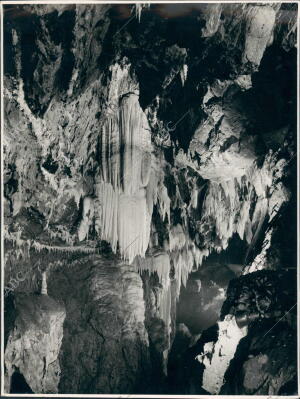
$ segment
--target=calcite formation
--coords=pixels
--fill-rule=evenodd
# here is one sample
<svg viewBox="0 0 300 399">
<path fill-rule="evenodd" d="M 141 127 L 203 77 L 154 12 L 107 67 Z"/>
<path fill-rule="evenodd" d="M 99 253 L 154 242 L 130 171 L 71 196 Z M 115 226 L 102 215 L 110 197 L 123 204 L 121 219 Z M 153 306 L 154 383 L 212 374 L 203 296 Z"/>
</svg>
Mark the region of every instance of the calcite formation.
<svg viewBox="0 0 300 399">
<path fill-rule="evenodd" d="M 275 322 L 282 316 L 280 288 L 275 277 L 263 277 L 272 287 L 259 285 L 255 279 L 266 271 L 274 275 L 296 269 L 296 60 L 297 5 L 290 3 L 262 4 L 225 2 L 217 4 L 126 4 L 4 5 L 4 196 L 3 201 L 4 217 L 6 309 L 18 309 L 16 318 L 6 315 L 6 391 L 15 393 L 14 373 L 19 373 L 33 393 L 99 394 L 172 393 L 277 394 L 287 392 L 295 377 L 294 365 L 283 372 L 287 359 L 279 359 L 278 367 L 269 371 L 275 354 L 268 339 L 260 357 L 255 350 L 260 333 L 256 323 Z M 188 311 L 204 318 L 202 328 L 191 333 L 186 325 L 176 328 L 179 301 L 188 293 L 197 301 L 202 289 L 203 312 Z M 167 377 L 170 352 L 178 377 L 181 360 L 183 369 L 178 386 Z M 234 283 L 227 284 L 235 276 L 248 293 L 238 296 Z M 233 364 L 241 370 L 240 383 L 233 382 Z M 289 351 L 293 348 L 294 324 L 290 323 Z M 245 342 L 251 358 L 239 356 Z M 265 380 L 253 369 L 269 370 Z M 210 322 L 216 334 L 205 332 Z M 204 295 L 209 288 L 214 296 Z M 42 304 L 47 310 L 40 315 Z M 289 290 L 287 296 L 296 297 Z"/>
</svg>

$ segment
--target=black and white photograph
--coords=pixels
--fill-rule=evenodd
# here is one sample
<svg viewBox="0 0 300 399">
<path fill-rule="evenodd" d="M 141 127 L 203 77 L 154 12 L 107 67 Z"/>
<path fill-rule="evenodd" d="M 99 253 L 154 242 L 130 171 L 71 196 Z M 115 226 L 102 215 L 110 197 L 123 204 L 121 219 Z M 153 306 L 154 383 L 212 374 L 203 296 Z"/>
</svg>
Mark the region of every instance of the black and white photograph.
<svg viewBox="0 0 300 399">
<path fill-rule="evenodd" d="M 298 3 L 294 1 L 139 2 L 117 1 L 72 1 L 3 1 L 1 5 L 1 336 L 1 397 L 31 396 L 124 397 L 164 397 L 247 396 L 299 398 L 298 351 L 299 232 L 298 219 L 298 130 L 299 126 L 298 39 Z"/>
</svg>

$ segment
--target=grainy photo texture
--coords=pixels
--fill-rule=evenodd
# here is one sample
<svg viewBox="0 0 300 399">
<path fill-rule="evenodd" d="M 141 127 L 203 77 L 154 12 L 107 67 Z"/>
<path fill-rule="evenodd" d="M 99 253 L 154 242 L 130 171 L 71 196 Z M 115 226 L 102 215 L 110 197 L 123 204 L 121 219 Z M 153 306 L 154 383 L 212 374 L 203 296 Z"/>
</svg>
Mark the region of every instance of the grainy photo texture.
<svg viewBox="0 0 300 399">
<path fill-rule="evenodd" d="M 3 154 L 4 262 L 3 268 L 4 340 L 2 367 L 4 378 L 4 394 L 42 394 L 297 395 L 297 3 L 280 3 L 88 4 L 16 4 L 3 4 L 4 105 Z"/>
</svg>

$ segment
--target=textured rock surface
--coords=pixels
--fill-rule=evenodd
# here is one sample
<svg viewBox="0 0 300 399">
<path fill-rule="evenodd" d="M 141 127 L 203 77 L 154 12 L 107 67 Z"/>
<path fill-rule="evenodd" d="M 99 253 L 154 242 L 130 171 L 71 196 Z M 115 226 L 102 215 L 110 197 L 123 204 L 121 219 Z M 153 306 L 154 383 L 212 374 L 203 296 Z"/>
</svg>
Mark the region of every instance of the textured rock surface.
<svg viewBox="0 0 300 399">
<path fill-rule="evenodd" d="M 207 332 L 203 331 L 217 320 L 228 280 L 242 273 L 248 297 L 245 304 L 231 283 L 222 313 L 240 329 L 248 328 L 248 335 L 241 341 L 256 349 L 250 323 L 278 320 L 282 298 L 277 280 L 271 278 L 271 295 L 263 283 L 256 282 L 257 272 L 283 273 L 285 269 L 296 267 L 296 60 L 297 4 L 189 4 L 181 5 L 161 4 L 150 5 L 9 5 L 5 7 L 4 148 L 5 282 L 8 307 L 21 296 L 39 298 L 35 293 L 47 290 L 50 299 L 62 302 L 66 312 L 61 346 L 52 342 L 60 375 L 50 370 L 43 378 L 27 376 L 32 364 L 14 364 L 33 392 L 57 391 L 61 393 L 203 393 L 219 391 L 229 364 L 224 393 L 286 392 L 294 375 L 293 367 L 281 375 L 286 359 L 268 373 L 262 383 L 253 369 L 269 369 L 271 341 L 264 341 L 266 353 L 246 360 L 234 357 L 233 349 L 223 362 L 224 367 L 214 373 L 218 381 L 210 383 L 203 365 L 215 364 L 218 354 L 200 364 L 194 357 L 217 346 L 224 321 Z M 207 320 L 200 325 L 184 319 L 191 332 L 176 328 L 177 303 L 184 294 L 184 285 L 194 298 L 193 307 L 204 298 L 195 314 Z M 24 314 L 21 304 L 18 317 L 6 315 L 8 390 L 14 362 L 12 355 L 20 358 L 24 347 L 11 346 L 16 339 L 14 325 Z M 179 381 L 175 388 L 167 377 L 169 352 L 175 357 L 173 373 Z M 199 284 L 188 277 L 199 269 L 206 258 Z M 242 372 L 237 383 L 231 381 L 232 363 Z M 203 334 L 194 348 L 192 334 Z M 211 287 L 215 297 L 210 301 L 206 293 Z M 233 260 L 233 252 L 240 252 L 239 260 Z M 50 328 L 62 329 L 53 322 Z M 232 339 L 233 347 L 240 341 Z"/>
<path fill-rule="evenodd" d="M 196 359 L 205 366 L 203 376 L 202 387 L 207 391 L 214 395 L 218 395 L 223 384 L 223 377 L 228 367 L 230 362 L 234 356 L 239 342 L 247 333 L 247 328 L 239 328 L 234 317 L 228 316 L 222 321 L 218 323 L 218 340 L 215 342 L 209 342 L 204 344 L 203 352 Z"/>
<path fill-rule="evenodd" d="M 124 265 L 116 260 L 106 260 L 98 256 L 94 256 L 71 264 L 67 270 L 57 270 L 51 275 L 48 290 L 65 302 L 67 315 L 64 325 L 64 335 L 60 359 L 62 370 L 59 388 L 60 392 L 67 393 L 72 390 L 80 393 L 85 392 L 89 393 L 96 392 L 102 393 L 137 392 L 144 382 L 143 370 L 149 369 L 148 336 L 144 323 L 145 313 L 143 295 L 142 280 L 132 267 Z"/>
<path fill-rule="evenodd" d="M 218 323 L 218 337 L 216 341 L 206 343 L 197 358 L 204 367 L 202 387 L 211 393 L 216 394 L 275 395 L 294 392 L 297 388 L 296 379 L 297 368 L 296 353 L 293 349 L 297 339 L 296 324 L 296 283 L 292 284 L 288 272 L 275 273 L 271 271 L 260 271 L 231 281 L 228 288 L 227 297 L 222 309 L 222 321 Z"/>
<path fill-rule="evenodd" d="M 32 295 L 20 294 L 15 296 L 15 307 L 16 317 L 14 327 L 8 338 L 5 353 L 5 365 L 6 371 L 5 375 L 6 379 L 5 383 L 7 392 L 10 390 L 12 376 L 16 370 L 23 375 L 27 383 L 33 392 L 50 393 L 57 393 L 60 379 L 60 373 L 59 356 L 63 335 L 63 324 L 65 319 L 66 313 L 64 306 L 46 295 Z"/>
</svg>

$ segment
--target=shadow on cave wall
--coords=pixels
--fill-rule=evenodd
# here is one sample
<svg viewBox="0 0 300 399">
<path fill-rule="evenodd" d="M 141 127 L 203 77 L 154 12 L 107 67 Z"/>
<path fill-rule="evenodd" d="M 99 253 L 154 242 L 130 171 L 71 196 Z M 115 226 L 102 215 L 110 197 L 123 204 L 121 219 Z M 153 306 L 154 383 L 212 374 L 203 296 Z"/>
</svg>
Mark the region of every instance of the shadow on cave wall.
<svg viewBox="0 0 300 399">
<path fill-rule="evenodd" d="M 10 393 L 23 394 L 29 394 L 33 393 L 33 392 L 26 381 L 23 375 L 24 374 L 21 374 L 19 370 L 16 370 L 13 374 L 11 380 L 11 382 Z"/>
</svg>

